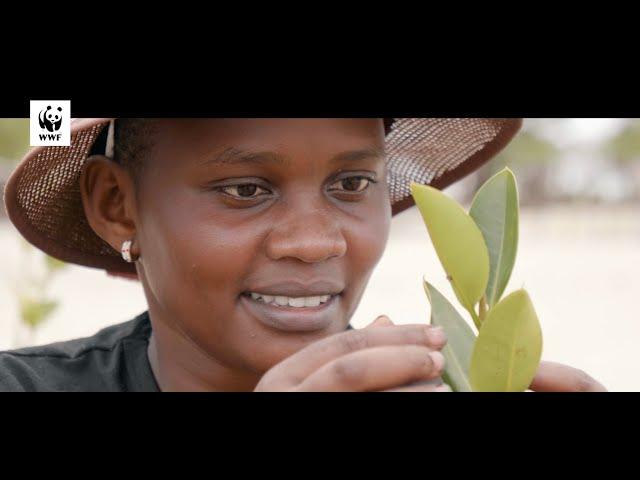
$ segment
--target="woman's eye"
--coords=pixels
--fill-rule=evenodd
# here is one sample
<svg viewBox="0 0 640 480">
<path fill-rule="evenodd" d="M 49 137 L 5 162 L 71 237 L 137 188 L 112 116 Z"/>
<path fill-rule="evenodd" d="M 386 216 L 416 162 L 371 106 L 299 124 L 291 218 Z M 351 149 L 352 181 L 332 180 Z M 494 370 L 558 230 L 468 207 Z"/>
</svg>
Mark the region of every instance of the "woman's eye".
<svg viewBox="0 0 640 480">
<path fill-rule="evenodd" d="M 367 189 L 370 183 L 377 183 L 374 180 L 367 177 L 361 176 L 353 176 L 351 177 L 345 178 L 338 181 L 331 185 L 329 189 L 331 191 L 340 191 L 352 193 L 359 193 Z"/>
<path fill-rule="evenodd" d="M 256 192 L 263 191 L 267 193 L 271 193 L 269 191 L 255 184 L 240 184 L 238 185 L 234 185 L 219 187 L 219 191 L 220 190 L 226 193 L 231 196 L 243 199 L 253 199 L 257 198 L 262 195 L 256 195 L 255 196 Z"/>
</svg>

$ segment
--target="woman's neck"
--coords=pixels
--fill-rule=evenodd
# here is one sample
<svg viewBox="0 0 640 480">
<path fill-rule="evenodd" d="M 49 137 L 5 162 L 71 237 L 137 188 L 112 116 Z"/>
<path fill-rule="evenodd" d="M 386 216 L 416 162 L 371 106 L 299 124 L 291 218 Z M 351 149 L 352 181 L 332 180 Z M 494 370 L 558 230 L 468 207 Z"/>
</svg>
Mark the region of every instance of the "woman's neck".
<svg viewBox="0 0 640 480">
<path fill-rule="evenodd" d="M 161 391 L 179 391 L 184 392 L 207 391 L 253 391 L 260 379 L 259 375 L 249 372 L 231 368 L 206 353 L 182 332 L 171 326 L 150 309 L 150 315 L 152 319 L 152 330 L 147 353 L 153 374 Z"/>
</svg>

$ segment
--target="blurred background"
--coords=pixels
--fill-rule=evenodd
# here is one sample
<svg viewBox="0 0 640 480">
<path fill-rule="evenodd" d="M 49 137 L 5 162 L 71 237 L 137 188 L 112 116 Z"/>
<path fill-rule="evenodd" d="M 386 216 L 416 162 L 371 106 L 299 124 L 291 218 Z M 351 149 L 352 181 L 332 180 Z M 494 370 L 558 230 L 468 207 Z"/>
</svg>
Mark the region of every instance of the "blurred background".
<svg viewBox="0 0 640 480">
<path fill-rule="evenodd" d="M 480 185 L 507 164 L 518 179 L 521 207 L 520 243 L 516 264 L 507 292 L 524 286 L 531 296 L 541 322 L 544 335 L 543 359 L 566 363 L 586 371 L 614 391 L 640 391 L 640 315 L 634 310 L 640 295 L 640 119 L 527 119 L 519 136 L 492 162 L 446 191 L 467 206 Z M 4 255 L 0 267 L 0 350 L 47 343 L 91 335 L 104 326 L 129 320 L 147 308 L 139 283 L 107 276 L 104 272 L 70 265 L 49 258 L 23 241 L 6 217 L 3 207 L 0 211 L 0 250 Z M 387 250 L 371 278 L 369 286 L 351 323 L 358 329 L 383 313 L 388 315 L 397 323 L 428 323 L 429 306 L 422 289 L 423 275 L 449 298 L 454 298 L 417 209 L 413 208 L 394 218 Z M 0 189 L 28 147 L 29 119 L 0 119 Z"/>
</svg>

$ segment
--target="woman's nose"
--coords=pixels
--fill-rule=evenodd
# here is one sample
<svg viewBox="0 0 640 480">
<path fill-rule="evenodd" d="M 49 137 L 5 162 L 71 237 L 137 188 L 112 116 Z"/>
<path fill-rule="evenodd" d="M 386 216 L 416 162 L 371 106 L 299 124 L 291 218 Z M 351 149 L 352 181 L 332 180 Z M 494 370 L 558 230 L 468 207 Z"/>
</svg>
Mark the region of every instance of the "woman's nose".
<svg viewBox="0 0 640 480">
<path fill-rule="evenodd" d="M 277 222 L 266 239 L 267 256 L 274 260 L 278 260 L 289 257 L 298 259 L 307 263 L 321 262 L 334 257 L 341 257 L 346 253 L 347 244 L 340 225 L 334 214 L 323 209 L 318 209 L 311 211 L 304 211 L 297 209 L 296 214 Z"/>
</svg>

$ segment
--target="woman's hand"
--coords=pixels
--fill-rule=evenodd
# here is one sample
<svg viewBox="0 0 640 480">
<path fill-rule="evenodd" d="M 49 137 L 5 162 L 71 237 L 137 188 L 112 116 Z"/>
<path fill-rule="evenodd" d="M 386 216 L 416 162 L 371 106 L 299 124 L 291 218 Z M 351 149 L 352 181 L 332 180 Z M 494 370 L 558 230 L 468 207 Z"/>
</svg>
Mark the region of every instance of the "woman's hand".
<svg viewBox="0 0 640 480">
<path fill-rule="evenodd" d="M 530 387 L 531 390 L 538 392 L 607 392 L 605 387 L 583 371 L 562 364 L 551 362 L 541 362 L 537 373 Z"/>
<path fill-rule="evenodd" d="M 411 325 L 395 326 L 387 317 L 381 316 L 365 329 L 342 332 L 311 344 L 270 369 L 259 382 L 255 391 L 321 391 L 325 392 L 344 391 L 451 391 L 439 378 L 444 368 L 444 358 L 440 351 L 446 343 L 445 333 L 440 329 L 425 325 Z"/>
</svg>

